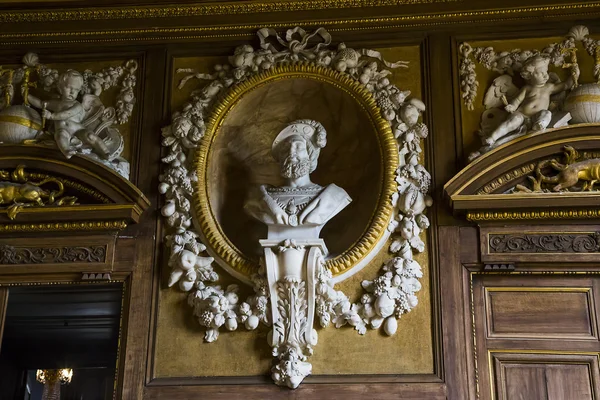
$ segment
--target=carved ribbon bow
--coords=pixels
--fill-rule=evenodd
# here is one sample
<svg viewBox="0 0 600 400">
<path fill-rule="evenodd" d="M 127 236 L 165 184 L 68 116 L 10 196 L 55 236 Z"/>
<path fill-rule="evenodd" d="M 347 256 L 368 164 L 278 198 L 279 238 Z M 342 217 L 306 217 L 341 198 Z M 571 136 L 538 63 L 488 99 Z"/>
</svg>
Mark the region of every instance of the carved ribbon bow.
<svg viewBox="0 0 600 400">
<path fill-rule="evenodd" d="M 331 36 L 324 28 L 320 28 L 309 34 L 303 29 L 298 27 L 286 31 L 285 40 L 280 37 L 274 29 L 270 28 L 263 28 L 259 30 L 257 34 L 260 40 L 260 47 L 266 50 L 269 50 L 275 54 L 280 53 L 275 47 L 275 46 L 266 40 L 270 37 L 274 37 L 281 45 L 290 50 L 291 54 L 301 54 L 309 59 L 313 59 L 318 52 L 323 48 L 328 46 L 331 42 Z M 311 48 L 307 48 L 308 42 L 316 36 L 320 37 L 322 41 Z M 300 40 L 294 39 L 294 35 L 300 35 Z"/>
</svg>

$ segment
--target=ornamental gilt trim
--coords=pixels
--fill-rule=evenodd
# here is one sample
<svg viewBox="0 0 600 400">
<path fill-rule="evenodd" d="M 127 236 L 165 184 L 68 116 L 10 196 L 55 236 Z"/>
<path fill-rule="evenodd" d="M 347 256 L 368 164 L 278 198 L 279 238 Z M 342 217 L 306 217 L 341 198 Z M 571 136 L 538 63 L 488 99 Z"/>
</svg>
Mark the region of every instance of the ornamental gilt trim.
<svg viewBox="0 0 600 400">
<path fill-rule="evenodd" d="M 106 260 L 106 254 L 107 250 L 105 245 L 93 246 L 86 247 L 82 246 L 76 246 L 70 247 L 66 246 L 60 247 L 34 247 L 26 248 L 7 245 L 0 245 L 0 264 L 7 265 L 34 264 L 73 263 L 104 263 Z"/>
<path fill-rule="evenodd" d="M 489 247 L 490 253 L 547 253 L 551 252 L 562 253 L 594 253 L 600 251 L 600 232 L 592 232 L 594 233 L 571 234 L 489 234 Z"/>
</svg>

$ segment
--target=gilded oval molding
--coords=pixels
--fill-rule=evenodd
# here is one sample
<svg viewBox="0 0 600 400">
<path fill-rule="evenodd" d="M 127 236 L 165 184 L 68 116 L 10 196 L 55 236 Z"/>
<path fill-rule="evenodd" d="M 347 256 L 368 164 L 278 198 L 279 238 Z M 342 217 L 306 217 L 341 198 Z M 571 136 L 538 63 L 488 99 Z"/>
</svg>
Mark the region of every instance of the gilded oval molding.
<svg viewBox="0 0 600 400">
<path fill-rule="evenodd" d="M 249 277 L 258 271 L 259 265 L 235 246 L 227 236 L 220 225 L 210 202 L 208 167 L 210 162 L 211 150 L 219 130 L 228 114 L 243 97 L 259 87 L 285 79 L 309 79 L 329 84 L 349 94 L 367 114 L 376 135 L 382 156 L 381 165 L 382 182 L 376 208 L 372 212 L 370 222 L 360 237 L 352 246 L 333 258 L 326 261 L 326 266 L 334 276 L 347 271 L 370 254 L 385 233 L 393 213 L 391 198 L 398 188 L 395 181 L 398 164 L 397 144 L 388 122 L 381 116 L 381 112 L 371 93 L 357 81 L 346 74 L 305 62 L 286 65 L 275 66 L 268 71 L 257 74 L 233 86 L 214 106 L 210 117 L 206 125 L 206 132 L 195 153 L 194 165 L 198 178 L 194 192 L 195 217 L 206 244 L 223 262 L 244 276 Z"/>
</svg>

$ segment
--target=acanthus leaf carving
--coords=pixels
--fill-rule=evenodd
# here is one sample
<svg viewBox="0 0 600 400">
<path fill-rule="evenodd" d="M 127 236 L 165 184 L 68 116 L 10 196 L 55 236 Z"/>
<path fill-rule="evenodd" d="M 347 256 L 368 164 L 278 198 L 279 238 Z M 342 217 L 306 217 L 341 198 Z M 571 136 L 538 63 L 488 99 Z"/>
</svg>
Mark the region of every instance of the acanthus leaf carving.
<svg viewBox="0 0 600 400">
<path fill-rule="evenodd" d="M 542 252 L 546 253 L 550 252 L 567 253 L 594 253 L 600 251 L 600 233 L 577 234 L 489 234 L 489 243 L 490 253 L 535 253 Z"/>
<path fill-rule="evenodd" d="M 51 247 L 21 247 L 6 245 L 0 245 L 0 264 L 10 265 L 29 264 L 68 263 L 76 263 L 80 262 L 89 263 L 101 263 L 105 262 L 106 256 L 106 246 L 73 246 Z"/>
</svg>

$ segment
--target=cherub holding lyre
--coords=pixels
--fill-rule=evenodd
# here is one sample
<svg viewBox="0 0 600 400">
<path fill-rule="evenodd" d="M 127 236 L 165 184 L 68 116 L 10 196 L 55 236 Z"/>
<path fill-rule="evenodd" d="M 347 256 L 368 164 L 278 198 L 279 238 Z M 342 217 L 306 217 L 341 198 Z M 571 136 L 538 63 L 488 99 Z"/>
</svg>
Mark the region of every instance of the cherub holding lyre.
<svg viewBox="0 0 600 400">
<path fill-rule="evenodd" d="M 553 96 L 571 89 L 577 82 L 580 72 L 576 62 L 571 67 L 571 76 L 564 82 L 560 82 L 556 74 L 549 73 L 548 69 L 550 60 L 548 56 L 536 55 L 526 60 L 521 69 L 521 75 L 527 84 L 519 90 L 513 85 L 510 75 L 504 75 L 496 79 L 486 95 L 484 102 L 487 108 L 495 107 L 499 99 L 504 103 L 504 110 L 509 113 L 505 120 L 498 125 L 489 133 L 483 132 L 484 136 L 482 140 L 484 145 L 491 146 L 500 139 L 516 131 L 522 133 L 529 131 L 540 131 L 545 129 L 549 126 L 552 119 L 551 105 Z M 511 99 L 506 99 L 512 94 L 517 94 Z"/>
<path fill-rule="evenodd" d="M 54 138 L 59 149 L 67 158 L 71 158 L 77 151 L 77 145 L 84 143 L 90 146 L 96 154 L 105 159 L 109 158 L 110 151 L 102 139 L 93 131 L 86 126 L 86 122 L 89 112 L 83 104 L 76 99 L 84 86 L 84 78 L 79 72 L 69 69 L 59 76 L 56 85 L 61 98 L 43 101 L 32 95 L 27 96 L 29 103 L 35 107 L 42 109 L 42 117 L 46 120 L 54 120 Z"/>
</svg>

